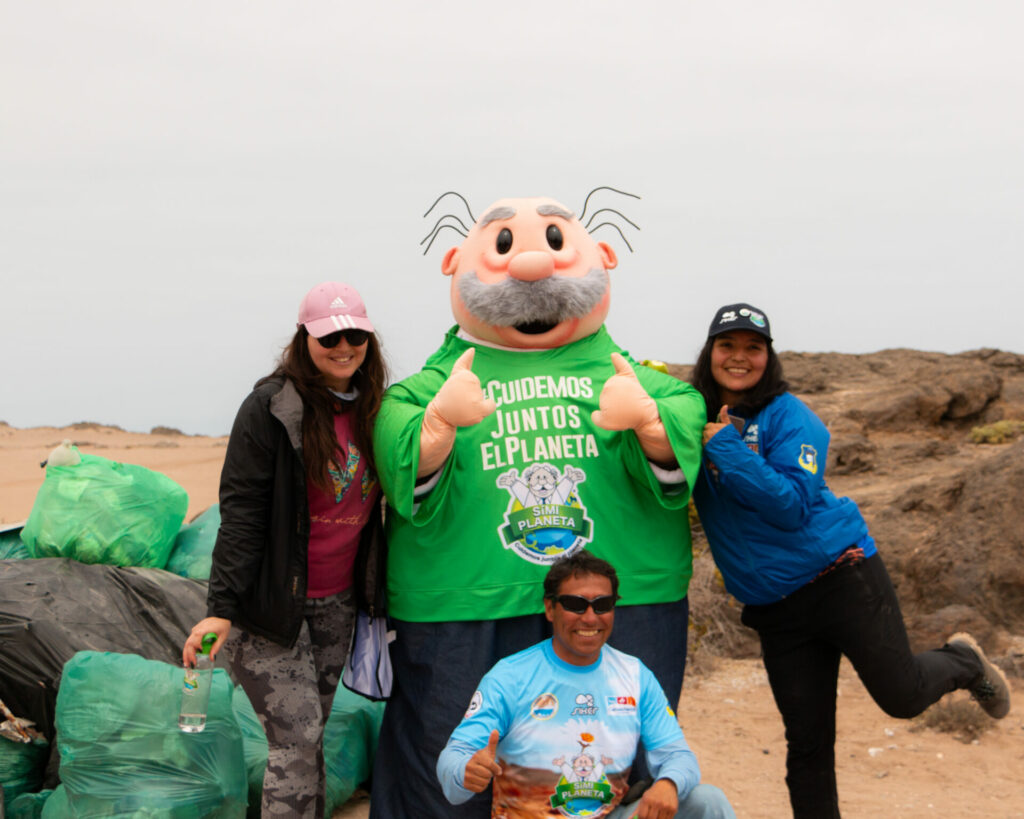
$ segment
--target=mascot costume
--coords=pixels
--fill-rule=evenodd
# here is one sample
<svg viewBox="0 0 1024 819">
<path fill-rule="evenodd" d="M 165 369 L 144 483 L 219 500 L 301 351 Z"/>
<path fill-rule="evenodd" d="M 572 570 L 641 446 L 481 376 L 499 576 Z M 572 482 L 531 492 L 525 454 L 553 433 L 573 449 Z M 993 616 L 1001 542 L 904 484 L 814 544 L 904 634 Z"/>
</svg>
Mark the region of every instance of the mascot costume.
<svg viewBox="0 0 1024 819">
<path fill-rule="evenodd" d="M 700 462 L 705 403 L 692 387 L 656 370 L 637 365 L 610 337 L 603 324 L 609 308 L 609 272 L 618 263 L 612 247 L 594 240 L 570 210 L 550 198 L 498 200 L 475 222 L 462 244 L 445 253 L 441 271 L 451 278 L 451 305 L 457 323 L 420 372 L 389 388 L 375 426 L 375 451 L 380 480 L 388 501 L 388 602 L 397 638 L 391 647 L 395 688 L 386 709 L 373 777 L 371 816 L 386 819 L 491 815 L 490 790 L 455 809 L 445 800 L 434 772 L 438 754 L 472 702 L 476 684 L 497 660 L 551 636 L 542 605 L 541 583 L 552 561 L 584 548 L 614 564 L 621 580 L 611 644 L 642 659 L 657 676 L 671 704 L 678 701 L 685 661 L 688 612 L 687 589 L 693 566 L 687 504 Z"/>
</svg>

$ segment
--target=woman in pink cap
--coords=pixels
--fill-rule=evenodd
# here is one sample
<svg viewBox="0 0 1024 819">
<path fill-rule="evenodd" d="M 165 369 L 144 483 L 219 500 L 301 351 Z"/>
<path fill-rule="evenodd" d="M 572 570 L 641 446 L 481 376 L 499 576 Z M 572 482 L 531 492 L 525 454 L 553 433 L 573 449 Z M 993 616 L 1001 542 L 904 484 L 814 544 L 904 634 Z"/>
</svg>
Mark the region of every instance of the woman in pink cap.
<svg viewBox="0 0 1024 819">
<path fill-rule="evenodd" d="M 309 291 L 300 305 L 297 329 L 273 373 L 261 379 L 239 409 L 230 436 L 220 483 L 221 523 L 213 555 L 206 618 L 195 625 L 183 648 L 183 662 L 192 665 L 204 633 L 217 633 L 211 656 L 224 646 L 235 678 L 243 686 L 266 731 L 270 751 L 263 785 L 262 816 L 323 817 L 326 792 L 321 738 L 346 656 L 354 620 L 353 571 L 358 545 L 380 526 L 380 495 L 373 462 L 372 428 L 387 381 L 386 364 L 363 302 L 354 287 L 327 281 Z"/>
</svg>

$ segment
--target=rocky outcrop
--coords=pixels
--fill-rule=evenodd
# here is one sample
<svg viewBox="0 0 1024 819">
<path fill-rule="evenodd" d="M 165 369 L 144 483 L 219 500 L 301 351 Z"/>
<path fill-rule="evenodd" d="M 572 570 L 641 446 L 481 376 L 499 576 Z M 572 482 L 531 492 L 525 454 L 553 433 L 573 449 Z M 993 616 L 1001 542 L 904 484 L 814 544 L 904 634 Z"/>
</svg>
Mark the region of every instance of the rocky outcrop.
<svg viewBox="0 0 1024 819">
<path fill-rule="evenodd" d="M 971 630 L 992 652 L 1009 651 L 1024 636 L 1024 438 L 996 445 L 971 443 L 970 429 L 1004 419 L 1024 420 L 1024 355 L 988 349 L 951 355 L 896 349 L 861 355 L 826 353 L 781 353 L 780 358 L 793 391 L 819 415 L 832 432 L 827 474 L 831 489 L 858 502 L 894 580 L 914 646 L 919 649 L 935 646 L 955 630 Z M 670 372 L 685 378 L 690 368 L 671 366 Z"/>
</svg>

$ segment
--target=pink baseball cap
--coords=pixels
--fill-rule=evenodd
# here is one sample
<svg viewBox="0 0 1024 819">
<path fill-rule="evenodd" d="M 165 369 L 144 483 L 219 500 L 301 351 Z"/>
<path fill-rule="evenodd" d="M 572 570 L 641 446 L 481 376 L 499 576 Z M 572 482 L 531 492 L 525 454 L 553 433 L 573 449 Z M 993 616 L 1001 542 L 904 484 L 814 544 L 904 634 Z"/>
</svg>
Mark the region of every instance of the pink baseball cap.
<svg viewBox="0 0 1024 819">
<path fill-rule="evenodd" d="M 339 330 L 356 329 L 374 332 L 374 327 L 368 318 L 364 302 L 356 290 L 349 285 L 337 282 L 324 282 L 313 287 L 306 295 L 300 304 L 297 326 L 304 325 L 311 336 L 319 338 Z"/>
</svg>

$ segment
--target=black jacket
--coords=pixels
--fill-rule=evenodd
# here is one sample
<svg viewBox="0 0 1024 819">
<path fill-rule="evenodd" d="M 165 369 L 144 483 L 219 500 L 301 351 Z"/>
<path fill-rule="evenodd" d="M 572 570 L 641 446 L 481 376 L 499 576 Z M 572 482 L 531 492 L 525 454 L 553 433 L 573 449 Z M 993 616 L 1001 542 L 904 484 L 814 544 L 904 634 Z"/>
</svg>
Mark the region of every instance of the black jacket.
<svg viewBox="0 0 1024 819">
<path fill-rule="evenodd" d="M 293 645 L 300 631 L 306 597 L 308 570 L 308 545 L 310 526 L 305 467 L 302 458 L 302 400 L 291 381 L 278 377 L 256 387 L 239 409 L 230 435 L 220 483 L 220 525 L 214 550 L 207 599 L 207 615 L 225 618 L 251 632 L 287 646 Z M 362 531 L 354 568 L 354 603 L 372 617 L 383 615 L 386 550 L 381 513 L 371 515 Z"/>
<path fill-rule="evenodd" d="M 249 631 L 290 647 L 300 631 L 307 587 L 307 551 L 310 526 L 302 450 L 302 401 L 293 384 L 286 379 L 275 379 L 256 387 L 240 406 L 230 435 L 220 482 L 221 523 L 215 545 L 208 592 L 207 615 L 226 618 Z"/>
</svg>

